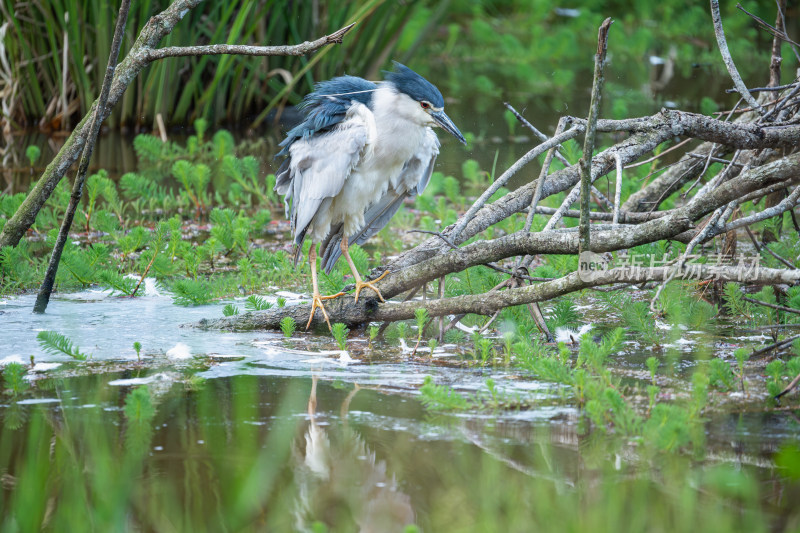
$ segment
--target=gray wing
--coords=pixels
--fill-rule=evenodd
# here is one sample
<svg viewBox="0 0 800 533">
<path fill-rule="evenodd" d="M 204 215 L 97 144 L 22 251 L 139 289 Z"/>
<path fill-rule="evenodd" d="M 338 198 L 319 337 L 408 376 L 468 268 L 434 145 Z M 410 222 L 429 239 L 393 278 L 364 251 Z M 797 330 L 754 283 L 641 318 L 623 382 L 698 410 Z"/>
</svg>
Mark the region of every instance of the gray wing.
<svg viewBox="0 0 800 533">
<path fill-rule="evenodd" d="M 354 103 L 345 120 L 326 133 L 293 142 L 289 151 L 289 158 L 283 163 L 276 176 L 275 192 L 284 196 L 284 203 L 287 217 L 290 221 L 295 245 L 299 247 L 302 243 L 309 226 L 320 209 L 325 209 L 336 195 L 340 193 L 351 172 L 358 164 L 371 137 L 370 132 L 375 127 L 370 128 L 371 111 L 362 104 Z"/>
<path fill-rule="evenodd" d="M 363 244 L 385 227 L 406 199 L 422 193 L 429 182 L 439 150 L 440 144 L 436 135 L 429 127 L 425 139 L 420 148 L 405 164 L 402 171 L 390 181 L 389 187 L 385 195 L 379 200 L 368 207 L 364 216 L 365 224 L 354 234 L 348 237 L 349 244 Z M 329 235 L 321 245 L 320 255 L 322 259 L 321 263 L 326 272 L 330 273 L 341 254 L 341 243 L 343 235 L 343 226 L 339 224 L 331 229 Z"/>
</svg>

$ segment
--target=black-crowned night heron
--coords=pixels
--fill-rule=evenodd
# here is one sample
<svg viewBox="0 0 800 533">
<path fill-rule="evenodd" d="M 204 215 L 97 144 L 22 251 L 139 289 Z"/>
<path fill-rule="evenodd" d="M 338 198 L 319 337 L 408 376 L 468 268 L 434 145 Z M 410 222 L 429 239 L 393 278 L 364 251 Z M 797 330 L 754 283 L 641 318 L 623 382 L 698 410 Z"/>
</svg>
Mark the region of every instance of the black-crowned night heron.
<svg viewBox="0 0 800 533">
<path fill-rule="evenodd" d="M 304 121 L 288 132 L 279 155 L 289 155 L 277 173 L 275 190 L 283 196 L 293 235 L 296 265 L 305 237 L 310 236 L 309 264 L 311 269 L 313 290 L 311 315 L 306 328 L 310 326 L 316 309 L 320 308 L 330 328 L 330 322 L 321 301 L 342 295 L 321 296 L 319 292 L 316 267 L 317 244 L 324 269 L 329 273 L 342 253 L 355 279 L 355 300 L 365 287 L 372 289 L 383 302 L 382 294 L 371 282 L 362 280 L 348 252 L 349 243 L 363 244 L 386 225 L 406 198 L 422 193 L 429 181 L 440 144 L 431 127 L 438 125 L 466 144 L 464 137 L 445 113 L 443 96 L 435 86 L 409 68 L 396 62 L 394 71 L 387 73 L 385 81 L 376 83 L 355 76 L 342 76 L 317 84 L 314 91 L 303 99 Z"/>
</svg>

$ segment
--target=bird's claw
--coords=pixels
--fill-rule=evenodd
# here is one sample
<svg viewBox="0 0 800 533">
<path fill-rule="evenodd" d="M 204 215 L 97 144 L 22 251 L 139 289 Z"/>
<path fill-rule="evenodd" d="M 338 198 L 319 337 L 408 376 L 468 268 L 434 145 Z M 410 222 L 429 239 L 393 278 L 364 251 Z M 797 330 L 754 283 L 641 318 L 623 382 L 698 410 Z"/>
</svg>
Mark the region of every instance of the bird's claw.
<svg viewBox="0 0 800 533">
<path fill-rule="evenodd" d="M 362 289 L 369 288 L 376 292 L 377 296 L 381 302 L 385 302 L 385 301 L 379 289 L 372 284 L 377 282 L 384 278 L 390 271 L 387 270 L 377 278 L 373 280 L 369 281 L 356 281 L 355 297 L 355 301 L 357 304 L 359 295 Z"/>
<path fill-rule="evenodd" d="M 332 328 L 329 319 L 328 315 L 322 303 L 322 300 L 327 300 L 335 298 L 340 296 L 344 294 L 342 291 L 338 293 L 333 295 L 323 296 L 315 293 L 312 297 L 312 307 L 309 319 L 306 326 L 306 330 L 309 329 L 314 317 L 316 309 L 319 308 L 322 312 L 326 323 L 332 334 Z"/>
</svg>

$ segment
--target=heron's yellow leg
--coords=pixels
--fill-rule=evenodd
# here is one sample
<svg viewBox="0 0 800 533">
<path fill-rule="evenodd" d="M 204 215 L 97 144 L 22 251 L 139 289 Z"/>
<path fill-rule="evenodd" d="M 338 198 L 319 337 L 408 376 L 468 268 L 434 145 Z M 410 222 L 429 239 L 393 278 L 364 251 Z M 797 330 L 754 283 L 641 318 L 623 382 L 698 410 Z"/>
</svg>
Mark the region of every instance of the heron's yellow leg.
<svg viewBox="0 0 800 533">
<path fill-rule="evenodd" d="M 354 276 L 356 286 L 355 293 L 355 302 L 357 302 L 361 290 L 365 288 L 369 288 L 376 292 L 377 295 L 381 302 L 385 302 L 385 301 L 379 289 L 373 285 L 373 283 L 379 281 L 385 277 L 390 272 L 387 270 L 377 278 L 375 280 L 364 282 L 361 278 L 349 254 L 349 248 L 347 235 L 342 237 L 341 248 L 342 252 Z"/>
<path fill-rule="evenodd" d="M 316 263 L 316 244 L 313 242 L 309 252 L 309 262 L 312 278 L 313 293 L 312 298 L 312 307 L 306 329 L 308 330 L 312 321 L 317 307 L 321 310 L 329 329 L 332 334 L 332 330 L 328 315 L 322 303 L 323 300 L 327 300 L 335 298 L 344 294 L 343 292 L 327 296 L 323 296 L 319 293 L 317 272 Z"/>
</svg>

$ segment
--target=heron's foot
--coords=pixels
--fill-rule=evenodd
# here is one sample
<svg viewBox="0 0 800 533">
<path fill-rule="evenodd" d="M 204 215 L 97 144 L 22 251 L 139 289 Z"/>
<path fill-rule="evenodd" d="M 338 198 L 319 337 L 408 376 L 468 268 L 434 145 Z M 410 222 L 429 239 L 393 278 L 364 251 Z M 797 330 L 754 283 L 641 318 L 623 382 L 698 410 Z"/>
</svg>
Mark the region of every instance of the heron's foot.
<svg viewBox="0 0 800 533">
<path fill-rule="evenodd" d="M 373 280 L 364 282 L 359 280 L 356 281 L 355 297 L 355 301 L 357 304 L 359 295 L 362 289 L 369 288 L 376 292 L 378 297 L 381 302 L 385 302 L 385 301 L 379 289 L 372 284 L 377 282 L 384 278 L 390 271 L 387 270 L 377 278 Z"/>
<path fill-rule="evenodd" d="M 312 297 L 312 307 L 309 319 L 306 326 L 306 330 L 308 330 L 315 314 L 317 307 L 321 310 L 324 317 L 327 325 L 332 334 L 332 328 L 329 319 L 328 315 L 322 303 L 323 300 L 329 300 L 340 296 L 345 293 L 341 292 L 338 293 L 333 295 L 323 296 L 319 294 L 314 294 Z"/>
</svg>

